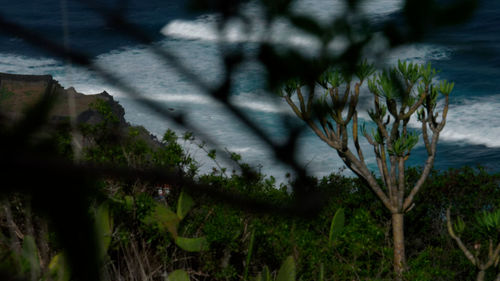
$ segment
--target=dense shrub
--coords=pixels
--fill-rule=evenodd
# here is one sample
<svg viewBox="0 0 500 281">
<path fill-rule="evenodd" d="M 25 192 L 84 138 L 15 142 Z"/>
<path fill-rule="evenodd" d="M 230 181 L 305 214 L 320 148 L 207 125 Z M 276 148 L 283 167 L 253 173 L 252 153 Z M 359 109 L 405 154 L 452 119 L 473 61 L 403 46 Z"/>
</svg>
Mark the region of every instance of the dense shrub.
<svg viewBox="0 0 500 281">
<path fill-rule="evenodd" d="M 332 174 L 321 179 L 310 179 L 308 189 L 320 191 L 327 203 L 318 215 L 313 217 L 301 217 L 247 210 L 220 202 L 210 197 L 192 194 L 195 204 L 179 224 L 175 235 L 161 224 L 146 223 L 145 219 L 153 213 L 159 204 L 174 213 L 178 206 L 178 199 L 183 186 L 173 186 L 169 195 L 164 199 L 158 198 L 156 182 L 125 182 L 103 179 L 100 186 L 101 196 L 95 199 L 94 205 L 109 204 L 113 220 L 113 233 L 107 256 L 105 269 L 108 279 L 127 278 L 134 274 L 145 274 L 149 280 L 162 280 L 167 273 L 182 268 L 198 280 L 242 280 L 244 272 L 249 276 L 256 276 L 266 265 L 274 276 L 286 257 L 292 256 L 296 262 L 297 276 L 302 280 L 317 280 L 323 267 L 324 280 L 390 280 L 392 272 L 392 246 L 388 214 L 372 192 L 358 179 Z M 444 211 L 451 205 L 456 215 L 463 218 L 468 227 L 464 233 L 467 244 L 482 238 L 482 233 L 472 226 L 473 214 L 500 206 L 499 175 L 489 173 L 483 169 L 464 168 L 432 173 L 416 203 L 407 216 L 405 227 L 409 270 L 405 276 L 406 280 L 472 280 L 476 273 L 446 232 Z M 230 192 L 257 200 L 264 199 L 278 206 L 293 203 L 297 194 L 290 193 L 290 183 L 277 186 L 274 178 L 255 172 L 234 153 L 232 157 L 240 167 L 241 173 L 229 173 L 218 165 L 210 174 L 197 175 L 197 163 L 183 149 L 179 141 L 193 141 L 192 136 L 188 134 L 179 139 L 173 131 L 166 131 L 162 141 L 151 142 L 148 132 L 140 127 L 131 127 L 117 139 L 111 134 L 116 123 L 103 104 L 99 106 L 105 117 L 101 123 L 83 126 L 83 135 L 91 141 L 84 152 L 85 159 L 93 162 L 138 167 L 155 167 L 178 171 L 216 190 Z M 15 241 L 8 225 L 9 220 L 16 222 L 19 231 L 25 234 L 34 231 L 28 222 L 35 226 L 35 245 L 39 251 L 46 248 L 45 261 L 54 258 L 61 249 L 44 229 L 45 222 L 28 211 L 29 198 L 13 195 L 8 205 L 2 205 L 11 213 L 10 218 L 2 214 L 0 228 L 0 269 L 21 269 L 24 274 L 32 272 L 33 265 L 25 263 L 18 267 L 20 253 L 16 252 L 12 246 Z M 176 235 L 194 238 L 205 237 L 209 247 L 207 251 L 187 251 L 176 245 Z M 327 239 L 333 215 L 341 207 L 345 212 L 345 224 L 341 234 L 331 243 Z M 69 136 L 62 129 L 55 139 L 61 155 L 71 157 Z M 46 261 L 37 271 L 41 279 L 51 279 Z M 407 182 L 416 181 L 419 169 L 408 169 Z M 210 157 L 217 161 L 215 153 L 208 151 Z M 250 250 L 252 232 L 254 241 Z"/>
</svg>

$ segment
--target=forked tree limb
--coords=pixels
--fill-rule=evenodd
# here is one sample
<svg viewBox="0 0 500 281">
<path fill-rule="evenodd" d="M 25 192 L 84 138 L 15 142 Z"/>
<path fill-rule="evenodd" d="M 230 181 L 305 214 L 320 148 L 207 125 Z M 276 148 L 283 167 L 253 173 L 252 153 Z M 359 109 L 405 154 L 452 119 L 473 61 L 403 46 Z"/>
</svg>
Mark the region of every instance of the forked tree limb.
<svg viewBox="0 0 500 281">
<path fill-rule="evenodd" d="M 475 257 L 467 248 L 462 241 L 459 236 L 456 235 L 453 229 L 453 227 L 451 221 L 450 208 L 449 206 L 446 212 L 447 224 L 447 228 L 450 235 L 455 241 L 466 257 L 473 265 L 477 265 L 477 261 Z"/>
<path fill-rule="evenodd" d="M 484 280 L 485 273 L 487 269 L 493 265 L 497 265 L 496 263 L 500 257 L 500 241 L 494 250 L 493 248 L 493 243 L 491 239 L 489 241 L 488 256 L 488 260 L 483 264 L 479 258 L 477 251 L 476 255 L 472 254 L 470 250 L 466 247 L 458 235 L 455 234 L 451 221 L 450 208 L 449 206 L 446 212 L 447 224 L 447 228 L 450 235 L 453 238 L 468 260 L 479 269 L 476 280 Z M 499 281 L 500 274 L 496 276 L 496 281 Z"/>
<path fill-rule="evenodd" d="M 403 210 L 406 210 L 413 202 L 415 196 L 419 191 L 430 173 L 431 172 L 435 157 L 436 145 L 434 144 L 437 144 L 438 135 L 434 135 L 433 138 L 433 145 L 431 153 L 426 160 L 424 168 L 420 177 L 415 185 L 411 190 L 409 195 L 408 195 L 404 201 L 403 208 Z"/>
</svg>

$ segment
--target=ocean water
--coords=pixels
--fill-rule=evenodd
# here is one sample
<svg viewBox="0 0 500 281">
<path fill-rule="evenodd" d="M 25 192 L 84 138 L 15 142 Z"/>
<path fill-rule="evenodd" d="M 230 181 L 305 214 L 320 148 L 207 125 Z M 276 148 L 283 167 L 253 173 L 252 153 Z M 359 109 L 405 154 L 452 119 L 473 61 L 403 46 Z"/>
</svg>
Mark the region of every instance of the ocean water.
<svg viewBox="0 0 500 281">
<path fill-rule="evenodd" d="M 111 72 L 133 86 L 142 95 L 178 113 L 183 112 L 191 130 L 200 136 L 205 136 L 218 143 L 220 148 L 242 154 L 244 160 L 282 181 L 289 169 L 274 160 L 270 149 L 241 123 L 222 105 L 205 93 L 175 67 L 160 59 L 146 46 L 110 27 L 95 10 L 79 1 L 58 0 L 30 1 L 0 1 L 2 18 L 15 22 L 69 48 L 81 51 L 92 57 L 94 64 Z M 383 61 L 388 66 L 400 59 L 422 63 L 430 62 L 440 70 L 439 78 L 455 81 L 456 85 L 452 95 L 447 124 L 441 135 L 435 167 L 439 169 L 481 164 L 493 172 L 500 172 L 500 47 L 500 3 L 493 1 L 483 1 L 470 21 L 462 25 L 442 28 L 431 33 L 421 42 L 398 48 L 386 54 Z M 154 47 L 164 49 L 171 53 L 207 85 L 218 85 L 224 74 L 216 28 L 218 15 L 187 12 L 184 1 L 126 1 L 127 7 L 119 1 L 102 1 L 98 4 L 110 9 L 125 9 L 127 18 L 154 39 Z M 104 80 L 96 73 L 75 65 L 68 61 L 54 56 L 17 38 L 0 33 L 0 72 L 30 74 L 51 74 L 65 87 L 73 86 L 80 92 L 92 94 L 105 90 L 111 94 L 125 107 L 127 121 L 144 126 L 159 137 L 170 127 L 181 135 L 186 129 L 140 105 L 118 86 Z M 250 117 L 276 142 L 284 141 L 287 132 L 284 123 L 289 122 L 300 124 L 283 100 L 271 96 L 264 91 L 265 70 L 259 63 L 250 61 L 239 68 L 232 87 L 230 101 Z M 334 151 L 306 129 L 299 137 L 297 154 L 299 161 L 313 176 L 325 176 L 342 168 L 343 164 Z M 243 30 L 241 22 L 234 21 L 224 33 L 224 43 L 229 46 L 243 42 L 246 54 L 255 54 L 255 43 L 266 39 L 262 17 L 259 8 L 251 2 L 245 10 L 253 24 L 252 30 Z M 272 25 L 271 41 L 314 53 L 319 43 L 315 39 L 290 27 L 285 20 Z M 301 0 L 294 3 L 294 9 L 323 21 L 333 18 L 345 9 L 341 1 L 323 0 Z M 360 11 L 374 23 L 400 13 L 403 2 L 396 0 L 370 0 L 363 3 Z M 195 145 L 185 146 L 200 162 L 202 171 L 209 171 L 214 164 Z M 425 158 L 424 148 L 420 144 L 412 154 L 408 165 L 421 165 Z M 375 160 L 367 143 L 362 141 L 369 167 L 375 168 Z M 343 49 L 343 40 L 336 40 L 330 46 L 333 52 Z M 362 118 L 367 119 L 366 114 L 361 113 Z"/>
</svg>

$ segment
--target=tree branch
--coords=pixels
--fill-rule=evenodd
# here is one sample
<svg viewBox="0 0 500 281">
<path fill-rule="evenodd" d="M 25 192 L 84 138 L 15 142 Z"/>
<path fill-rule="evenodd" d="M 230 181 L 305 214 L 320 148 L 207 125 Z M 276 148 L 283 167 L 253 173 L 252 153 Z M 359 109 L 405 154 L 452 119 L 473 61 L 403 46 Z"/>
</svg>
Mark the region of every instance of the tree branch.
<svg viewBox="0 0 500 281">
<path fill-rule="evenodd" d="M 435 157 L 436 149 L 437 142 L 439 137 L 439 133 L 434 133 L 433 138 L 431 146 L 431 153 L 428 157 L 425 164 L 424 169 L 420 177 L 408 196 L 405 200 L 403 206 L 403 210 L 406 210 L 411 204 L 412 203 L 415 196 L 423 185 L 423 184 L 429 175 L 432 168 Z"/>
<path fill-rule="evenodd" d="M 418 101 L 412 106 L 409 109 L 406 113 L 400 116 L 400 119 L 406 119 L 411 117 L 418 108 L 422 105 L 425 100 L 426 95 L 425 92 L 424 92 L 420 94 L 420 97 Z"/>
<path fill-rule="evenodd" d="M 398 163 L 398 172 L 399 176 L 397 200 L 397 205 L 398 211 L 404 211 L 403 206 L 403 202 L 405 190 L 405 174 L 404 157 L 397 157 Z"/>
<path fill-rule="evenodd" d="M 379 144 L 379 148 L 381 160 L 382 168 L 383 171 L 382 176 L 384 177 L 384 181 L 386 184 L 389 192 L 389 196 L 391 199 L 391 203 L 394 197 L 394 183 L 391 178 L 389 172 L 387 165 L 387 161 L 385 148 L 383 144 Z"/>
<path fill-rule="evenodd" d="M 358 160 L 350 150 L 344 152 L 338 151 L 339 155 L 347 166 L 355 171 L 359 177 L 363 179 L 367 182 L 369 186 L 386 207 L 389 211 L 393 212 L 395 210 L 389 198 L 381 188 L 372 174 L 367 168 L 365 163 Z M 355 170 L 352 168 L 356 168 Z"/>
<path fill-rule="evenodd" d="M 442 121 L 440 123 L 438 127 L 438 130 L 441 131 L 444 127 L 446 122 L 447 112 L 448 114 L 449 101 L 449 97 L 447 94 L 445 97 L 445 105 L 443 109 L 442 117 Z"/>
<path fill-rule="evenodd" d="M 422 119 L 422 137 L 427 151 L 428 155 L 431 155 L 431 147 L 429 141 L 429 137 L 427 129 L 427 122 L 425 119 L 425 115 Z"/>
<path fill-rule="evenodd" d="M 300 88 L 297 88 L 296 91 L 299 101 L 300 109 L 303 114 L 307 114 L 305 104 L 304 98 L 303 96 Z"/>
<path fill-rule="evenodd" d="M 357 111 L 355 111 L 353 117 L 353 122 L 352 126 L 353 134 L 353 139 L 360 161 L 364 162 L 364 158 L 362 150 L 359 143 L 358 132 L 358 126 Z"/>
<path fill-rule="evenodd" d="M 489 256 L 488 262 L 485 265 L 484 263 L 484 268 L 485 270 L 495 263 L 496 259 L 499 258 L 500 254 L 500 242 L 499 242 L 495 250 Z M 491 244 L 491 239 L 490 242 Z"/>
<path fill-rule="evenodd" d="M 291 99 L 289 96 L 284 96 L 284 97 L 286 101 L 290 106 L 293 110 L 296 115 L 301 119 L 304 120 L 304 117 L 302 113 L 299 109 Z"/>
<path fill-rule="evenodd" d="M 474 256 L 467 248 L 463 243 L 460 238 L 454 233 L 453 228 L 451 223 L 450 208 L 449 206 L 446 212 L 447 222 L 447 228 L 450 235 L 457 243 L 459 247 L 462 251 L 466 257 L 473 265 L 477 265 L 477 262 Z"/>
</svg>

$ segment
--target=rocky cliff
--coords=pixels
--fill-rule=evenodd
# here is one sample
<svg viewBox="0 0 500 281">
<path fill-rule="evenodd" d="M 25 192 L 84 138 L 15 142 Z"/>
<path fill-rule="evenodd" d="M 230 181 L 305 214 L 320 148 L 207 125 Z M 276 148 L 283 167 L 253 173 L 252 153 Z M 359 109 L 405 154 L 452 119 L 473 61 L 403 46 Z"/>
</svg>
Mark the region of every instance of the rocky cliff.
<svg viewBox="0 0 500 281">
<path fill-rule="evenodd" d="M 28 75 L 8 74 L 0 73 L 0 113 L 5 117 L 12 120 L 18 120 L 29 107 L 33 105 L 45 95 L 52 95 L 56 98 L 50 112 L 49 119 L 55 122 L 62 120 L 69 120 L 72 115 L 77 122 L 96 122 L 99 117 L 91 107 L 90 105 L 94 103 L 99 99 L 104 101 L 110 105 L 115 115 L 119 118 L 121 126 L 126 126 L 127 124 L 124 118 L 124 108 L 115 101 L 113 97 L 104 91 L 100 94 L 86 95 L 79 93 L 73 88 L 64 89 L 60 84 L 49 75 Z"/>
<path fill-rule="evenodd" d="M 76 123 L 89 123 L 94 124 L 100 122 L 103 118 L 92 105 L 99 100 L 106 102 L 110 107 L 112 112 L 118 119 L 119 127 L 122 132 L 126 132 L 131 126 L 124 118 L 125 113 L 124 108 L 105 91 L 99 94 L 89 95 L 79 93 L 72 87 L 65 89 L 55 80 L 49 75 L 24 75 L 0 73 L 0 117 L 10 123 L 13 123 L 22 118 L 27 109 L 28 109 L 42 99 L 45 95 L 50 95 L 55 98 L 49 114 L 49 124 L 55 124 L 70 121 L 73 116 Z M 156 138 L 144 129 L 141 132 L 141 137 L 145 139 L 152 145 L 158 145 L 159 143 Z"/>
</svg>

